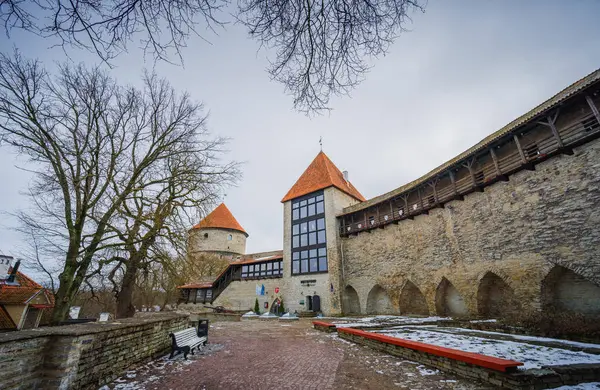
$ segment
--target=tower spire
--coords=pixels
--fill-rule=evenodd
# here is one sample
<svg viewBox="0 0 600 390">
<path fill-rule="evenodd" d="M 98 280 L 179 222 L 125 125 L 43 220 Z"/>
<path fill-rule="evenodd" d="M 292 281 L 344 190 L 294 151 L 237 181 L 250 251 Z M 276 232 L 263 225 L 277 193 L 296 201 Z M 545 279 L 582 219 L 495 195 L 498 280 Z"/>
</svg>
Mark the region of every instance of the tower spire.
<svg viewBox="0 0 600 390">
<path fill-rule="evenodd" d="M 321 153 L 323 150 L 322 140 L 322 136 L 320 136 L 319 142 L 320 148 Z"/>
</svg>

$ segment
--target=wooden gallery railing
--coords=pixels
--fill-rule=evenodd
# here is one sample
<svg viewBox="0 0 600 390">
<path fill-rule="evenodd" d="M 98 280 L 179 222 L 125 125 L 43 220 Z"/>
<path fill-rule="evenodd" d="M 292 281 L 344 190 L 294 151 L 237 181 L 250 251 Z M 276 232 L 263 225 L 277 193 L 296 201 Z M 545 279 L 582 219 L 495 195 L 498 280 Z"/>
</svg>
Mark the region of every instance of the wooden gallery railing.
<svg viewBox="0 0 600 390">
<path fill-rule="evenodd" d="M 497 142 L 484 151 L 490 161 L 485 165 L 474 170 L 476 159 L 483 156 L 482 152 L 458 162 L 428 181 L 409 189 L 402 193 L 366 208 L 340 215 L 340 236 L 347 236 L 376 228 L 382 228 L 386 225 L 408 219 L 420 214 L 427 214 L 430 209 L 443 206 L 449 201 L 462 198 L 466 194 L 476 191 L 482 191 L 484 187 L 499 181 L 507 181 L 509 175 L 524 169 L 534 170 L 534 165 L 556 154 L 573 154 L 573 148 L 600 136 L 600 113 L 589 96 L 586 101 L 592 110 L 573 120 L 570 124 L 558 129 L 555 125 L 557 115 L 547 117 L 545 122 L 537 122 L 547 128 L 547 135 L 537 137 L 535 141 L 525 144 L 517 133 L 505 136 L 502 143 Z M 493 146 L 504 145 L 510 142 L 514 143 L 514 150 L 502 157 L 497 156 Z M 455 180 L 456 169 L 468 169 L 469 175 Z M 445 178 L 448 185 L 439 186 L 439 181 Z"/>
</svg>

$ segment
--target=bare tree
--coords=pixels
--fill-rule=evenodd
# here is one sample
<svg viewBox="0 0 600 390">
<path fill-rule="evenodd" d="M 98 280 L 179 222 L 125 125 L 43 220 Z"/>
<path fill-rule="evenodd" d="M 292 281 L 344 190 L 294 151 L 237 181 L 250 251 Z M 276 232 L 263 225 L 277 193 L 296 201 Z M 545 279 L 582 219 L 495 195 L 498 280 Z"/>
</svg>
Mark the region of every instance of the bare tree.
<svg viewBox="0 0 600 390">
<path fill-rule="evenodd" d="M 405 30 L 410 14 L 417 9 L 423 12 L 426 0 L 271 0 L 238 0 L 237 8 L 233 10 L 234 18 L 247 27 L 250 36 L 275 53 L 268 70 L 272 78 L 282 83 L 294 99 L 294 108 L 309 113 L 327 109 L 331 95 L 347 94 L 363 79 L 370 66 L 367 60 L 385 54 L 396 37 Z M 201 25 L 210 29 L 227 24 L 221 12 L 229 2 L 216 0 L 100 0 L 96 1 L 40 0 L 30 3 L 19 0 L 0 0 L 0 18 L 4 23 L 7 33 L 13 28 L 22 28 L 44 36 L 58 38 L 61 45 L 89 49 L 105 61 L 109 61 L 127 49 L 127 43 L 140 36 L 143 49 L 150 52 L 158 59 L 170 61 L 174 53 L 181 61 L 181 49 Z M 44 19 L 32 24 L 32 9 Z"/>
<path fill-rule="evenodd" d="M 165 81 L 151 75 L 144 78 L 147 93 L 141 100 L 142 108 L 136 122 L 143 128 L 195 127 L 202 140 L 194 149 L 182 149 L 167 159 L 156 163 L 153 169 L 143 176 L 127 198 L 120 205 L 107 227 L 108 237 L 114 236 L 115 240 L 108 240 L 105 246 L 111 254 L 100 264 L 113 266 L 109 274 L 117 299 L 117 317 L 126 317 L 135 314 L 132 302 L 134 288 L 140 269 L 148 270 L 152 263 L 162 259 L 161 253 L 170 250 L 185 239 L 186 227 L 192 223 L 191 217 L 198 210 L 214 204 L 225 187 L 234 183 L 239 177 L 238 163 L 221 163 L 218 158 L 226 141 L 221 138 L 210 139 L 204 128 L 205 117 L 197 117 L 197 123 L 187 115 L 196 112 L 186 106 L 190 101 L 180 101 L 172 87 Z M 122 181 L 114 177 L 112 185 L 115 189 L 123 186 Z M 118 281 L 114 278 L 118 271 L 123 272 Z"/>
<path fill-rule="evenodd" d="M 159 124 L 158 119 L 163 112 L 147 112 L 143 100 L 157 91 L 146 88 L 141 91 L 131 88 L 120 87 L 105 73 L 96 68 L 88 69 L 83 66 L 61 66 L 58 77 L 50 77 L 37 61 L 27 61 L 17 53 L 13 58 L 0 54 L 0 134 L 2 140 L 30 159 L 34 180 L 29 191 L 36 211 L 22 220 L 31 228 L 47 236 L 52 236 L 57 250 L 63 253 L 62 270 L 57 291 L 53 322 L 57 323 L 65 318 L 71 301 L 88 276 L 92 264 L 107 239 L 107 230 L 115 214 L 133 194 L 153 185 L 152 177 L 159 174 L 165 163 L 180 155 L 201 153 L 205 143 L 199 138 L 205 119 L 201 114 L 201 105 L 191 101 L 189 95 L 172 96 L 173 104 L 163 108 L 174 118 L 179 118 L 176 123 Z"/>
</svg>

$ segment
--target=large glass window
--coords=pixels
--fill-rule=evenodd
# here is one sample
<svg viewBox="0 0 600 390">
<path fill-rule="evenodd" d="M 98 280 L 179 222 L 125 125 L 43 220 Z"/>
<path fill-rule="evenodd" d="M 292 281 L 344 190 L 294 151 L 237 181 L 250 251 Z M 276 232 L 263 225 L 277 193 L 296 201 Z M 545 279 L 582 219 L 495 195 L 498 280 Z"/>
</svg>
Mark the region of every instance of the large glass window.
<svg viewBox="0 0 600 390">
<path fill-rule="evenodd" d="M 308 273 L 327 272 L 326 236 L 325 227 L 324 202 L 324 196 L 322 191 L 297 199 L 292 202 L 292 274 L 301 274 Z"/>
<path fill-rule="evenodd" d="M 275 261 L 263 262 L 258 264 L 242 265 L 241 278 L 247 279 L 252 278 L 278 277 L 283 275 L 283 269 L 282 260 L 277 260 Z"/>
</svg>

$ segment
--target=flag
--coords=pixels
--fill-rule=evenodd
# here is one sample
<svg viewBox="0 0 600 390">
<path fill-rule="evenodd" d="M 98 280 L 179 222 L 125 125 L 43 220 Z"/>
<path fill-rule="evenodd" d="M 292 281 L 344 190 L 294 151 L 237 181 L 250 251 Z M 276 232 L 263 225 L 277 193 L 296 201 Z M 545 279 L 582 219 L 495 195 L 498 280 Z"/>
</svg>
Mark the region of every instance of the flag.
<svg viewBox="0 0 600 390">
<path fill-rule="evenodd" d="M 265 295 L 265 287 L 263 283 L 261 286 L 261 294 L 259 295 Z"/>
</svg>

